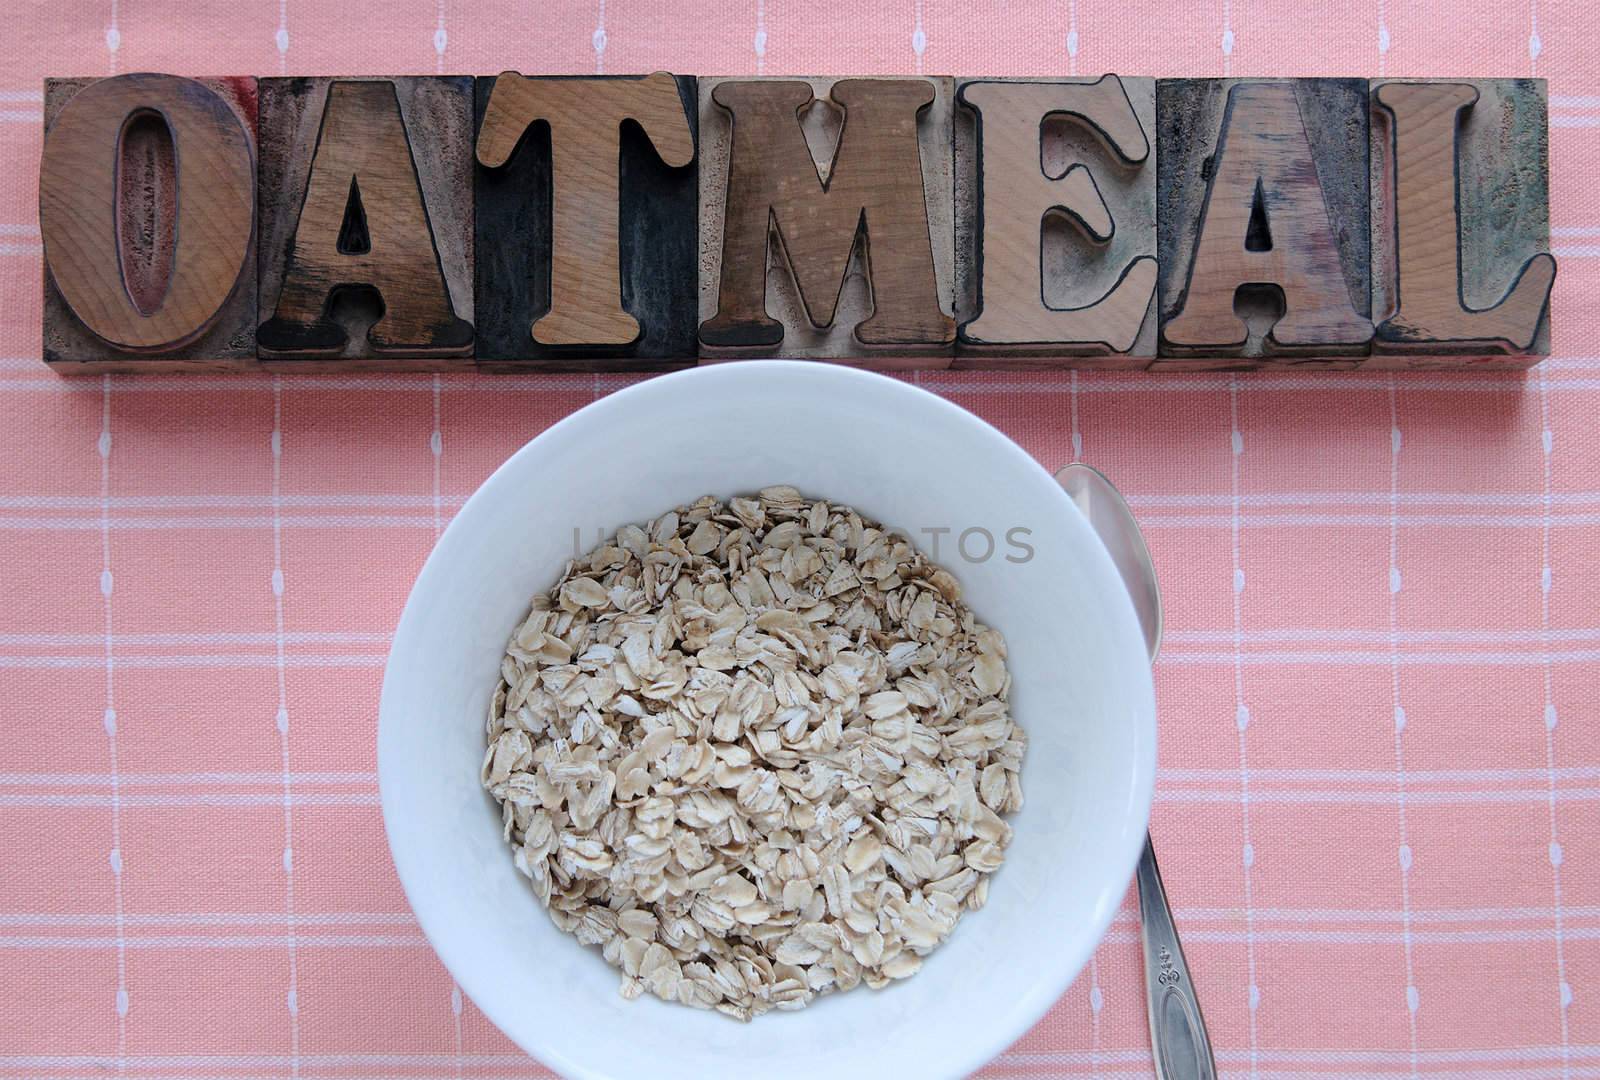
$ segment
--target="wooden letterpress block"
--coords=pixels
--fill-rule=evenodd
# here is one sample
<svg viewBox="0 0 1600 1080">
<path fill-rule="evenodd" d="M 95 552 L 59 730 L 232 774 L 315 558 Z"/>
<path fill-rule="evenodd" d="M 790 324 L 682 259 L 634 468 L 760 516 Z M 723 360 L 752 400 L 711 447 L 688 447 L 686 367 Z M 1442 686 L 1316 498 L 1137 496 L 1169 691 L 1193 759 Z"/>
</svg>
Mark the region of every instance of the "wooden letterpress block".
<svg viewBox="0 0 1600 1080">
<path fill-rule="evenodd" d="M 952 79 L 914 78 L 700 79 L 700 341 L 702 357 L 747 356 L 821 357 L 895 366 L 949 366 L 954 342 L 953 291 Z"/>
<path fill-rule="evenodd" d="M 1463 366 L 1473 355 L 1500 367 L 1525 367 L 1549 352 L 1549 302 L 1556 266 L 1549 252 L 1547 93 L 1544 79 L 1485 79 L 1418 82 L 1380 79 L 1372 82 L 1372 303 L 1376 327 L 1374 367 Z"/>
<path fill-rule="evenodd" d="M 695 78 L 658 73 L 645 77 L 526 77 L 508 72 L 477 80 L 476 283 L 478 366 L 484 370 L 587 369 L 656 370 L 689 362 L 697 356 L 697 171 L 695 151 L 698 105 Z"/>
<path fill-rule="evenodd" d="M 1157 81 L 1159 285 L 1161 328 L 1158 368 L 1245 367 L 1276 361 L 1351 367 L 1368 354 L 1371 340 L 1369 265 L 1368 93 L 1365 79 L 1186 79 Z"/>
<path fill-rule="evenodd" d="M 259 353 L 263 359 L 291 361 L 295 370 L 346 369 L 355 361 L 413 371 L 467 364 L 473 349 L 472 77 L 465 76 L 377 78 L 268 78 L 260 80 L 261 105 Z"/>
<path fill-rule="evenodd" d="M 967 80 L 958 86 L 956 118 L 956 262 L 958 335 L 956 367 L 1066 366 L 1143 369 L 1156 357 L 1156 211 L 1155 80 L 1107 75 L 1099 79 Z"/>
<path fill-rule="evenodd" d="M 132 74 L 103 79 L 49 79 L 45 85 L 45 136 L 40 168 L 40 225 L 44 248 L 43 357 L 58 372 L 89 372 L 227 369 L 255 363 L 256 266 L 254 253 L 256 88 L 255 78 L 190 79 L 167 75 Z"/>
</svg>

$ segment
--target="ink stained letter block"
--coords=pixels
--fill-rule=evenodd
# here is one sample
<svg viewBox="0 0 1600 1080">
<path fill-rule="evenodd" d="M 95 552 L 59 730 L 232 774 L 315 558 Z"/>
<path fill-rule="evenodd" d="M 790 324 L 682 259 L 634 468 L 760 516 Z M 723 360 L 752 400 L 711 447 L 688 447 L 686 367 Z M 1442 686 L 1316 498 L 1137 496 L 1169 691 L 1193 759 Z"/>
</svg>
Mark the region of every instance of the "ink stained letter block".
<svg viewBox="0 0 1600 1080">
<path fill-rule="evenodd" d="M 422 360 L 405 368 L 458 365 L 473 354 L 473 267 L 471 138 L 473 79 L 463 76 L 380 79 L 272 78 L 261 80 L 261 227 L 259 352 L 264 359 L 297 361 L 377 358 Z"/>
<path fill-rule="evenodd" d="M 957 288 L 960 327 L 956 366 L 986 367 L 1049 364 L 1051 357 L 1080 357 L 1072 366 L 1144 369 L 1155 357 L 1156 214 L 1155 80 L 1107 75 L 1099 79 L 1023 80 L 970 80 L 959 85 L 956 124 Z"/>
<path fill-rule="evenodd" d="M 476 186 L 478 362 L 486 370 L 570 367 L 639 370 L 670 366 L 696 358 L 697 174 L 695 148 L 698 106 L 695 78 L 656 73 L 646 77 L 526 77 L 510 72 L 477 80 Z"/>
<path fill-rule="evenodd" d="M 45 134 L 40 173 L 40 224 L 44 251 L 43 358 L 64 373 L 243 367 L 255 361 L 256 267 L 254 258 L 256 79 L 250 78 L 192 80 L 169 75 L 133 74 L 104 79 L 51 79 L 45 84 Z"/>
<path fill-rule="evenodd" d="M 896 355 L 914 357 L 928 366 L 948 366 L 954 341 L 951 137 L 953 80 L 942 78 L 700 79 L 700 339 L 702 356 L 773 355 L 871 360 Z"/>
<path fill-rule="evenodd" d="M 1374 348 L 1379 366 L 1422 366 L 1420 355 L 1482 354 L 1505 366 L 1526 366 L 1549 352 L 1549 300 L 1556 268 L 1549 249 L 1547 98 L 1545 81 L 1532 79 L 1372 82 L 1373 308 L 1378 323 Z"/>
<path fill-rule="evenodd" d="M 1365 79 L 1248 80 L 1158 80 L 1159 237 L 1162 367 L 1251 366 L 1263 361 L 1366 356 L 1371 340 L 1369 268 L 1368 97 Z"/>
</svg>

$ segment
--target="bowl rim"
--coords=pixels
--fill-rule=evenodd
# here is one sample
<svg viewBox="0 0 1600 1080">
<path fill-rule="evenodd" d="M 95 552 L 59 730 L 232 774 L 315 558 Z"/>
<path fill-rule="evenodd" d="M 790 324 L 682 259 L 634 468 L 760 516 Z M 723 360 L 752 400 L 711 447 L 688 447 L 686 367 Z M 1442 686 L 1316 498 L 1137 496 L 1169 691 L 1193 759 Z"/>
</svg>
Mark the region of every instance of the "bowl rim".
<svg viewBox="0 0 1600 1080">
<path fill-rule="evenodd" d="M 394 773 L 390 718 L 399 695 L 396 651 L 422 617 L 420 596 L 424 595 L 481 508 L 497 498 L 523 460 L 580 432 L 609 412 L 629 407 L 630 400 L 678 383 L 732 379 L 836 379 L 846 394 L 853 388 L 892 385 L 922 406 L 947 414 L 1024 469 L 1040 471 L 1058 494 L 1072 528 L 1092 541 L 1082 546 L 1096 580 L 1120 581 L 1119 572 L 1085 516 L 1036 459 L 986 419 L 910 381 L 843 365 L 812 361 L 762 360 L 702 365 L 642 379 L 572 411 L 533 437 L 502 461 L 471 494 L 438 537 L 411 586 L 391 640 L 381 687 L 376 737 L 380 809 L 392 861 L 408 903 L 427 942 L 459 987 L 497 1028 L 528 1055 L 560 1075 L 585 1080 L 616 1080 L 611 1074 L 569 1058 L 558 1048 L 542 1046 L 535 1053 L 508 1026 L 511 1010 L 496 999 L 486 973 L 464 964 L 455 943 L 467 934 L 447 913 L 417 902 L 417 884 L 429 873 L 393 826 L 400 814 L 402 793 Z M 1141 724 L 1135 735 L 1130 814 L 1119 834 L 1107 837 L 1114 872 L 1080 942 L 1055 978 L 1002 1013 L 1006 1021 L 978 1030 L 942 1063 L 950 1076 L 964 1076 L 988 1063 L 1034 1026 L 1072 985 L 1102 941 L 1129 887 L 1147 832 L 1154 791 L 1156 755 L 1156 717 L 1152 671 L 1147 663 L 1136 671 L 1137 695 L 1129 719 Z M 1108 633 L 1143 655 L 1145 647 L 1132 601 L 1124 588 L 1111 591 Z"/>
</svg>

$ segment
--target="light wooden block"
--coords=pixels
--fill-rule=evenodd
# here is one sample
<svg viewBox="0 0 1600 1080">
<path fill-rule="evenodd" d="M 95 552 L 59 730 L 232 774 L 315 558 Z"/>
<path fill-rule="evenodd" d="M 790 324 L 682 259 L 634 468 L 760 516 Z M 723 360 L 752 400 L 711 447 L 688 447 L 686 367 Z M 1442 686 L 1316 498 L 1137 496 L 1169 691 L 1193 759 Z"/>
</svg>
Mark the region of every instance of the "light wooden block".
<svg viewBox="0 0 1600 1080">
<path fill-rule="evenodd" d="M 1098 79 L 967 79 L 958 86 L 955 133 L 957 314 L 960 322 L 956 368 L 1075 367 L 1140 370 L 1156 356 L 1156 214 L 1157 162 L 1154 79 L 1105 75 Z"/>
</svg>

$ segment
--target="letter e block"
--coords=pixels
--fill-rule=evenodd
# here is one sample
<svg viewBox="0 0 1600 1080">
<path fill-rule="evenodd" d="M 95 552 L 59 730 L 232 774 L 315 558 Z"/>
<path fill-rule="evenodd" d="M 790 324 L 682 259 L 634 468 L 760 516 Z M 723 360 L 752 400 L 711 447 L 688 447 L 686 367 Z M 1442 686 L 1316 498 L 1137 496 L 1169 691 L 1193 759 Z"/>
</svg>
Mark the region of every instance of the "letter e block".
<svg viewBox="0 0 1600 1080">
<path fill-rule="evenodd" d="M 956 367 L 1060 366 L 1141 369 L 1156 356 L 1156 207 L 1155 80 L 1108 75 L 1095 79 L 1020 80 L 978 79 L 960 83 L 956 121 L 957 292 L 960 325 Z"/>
</svg>

